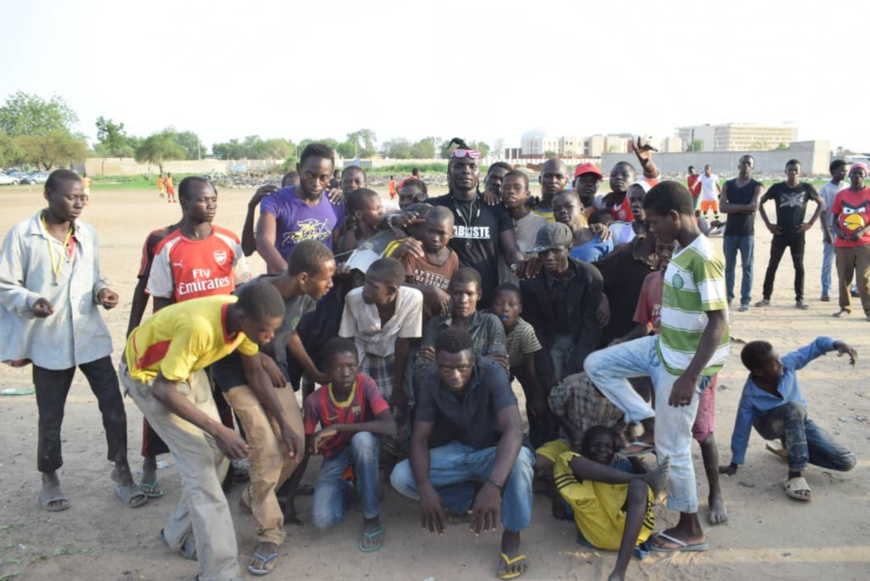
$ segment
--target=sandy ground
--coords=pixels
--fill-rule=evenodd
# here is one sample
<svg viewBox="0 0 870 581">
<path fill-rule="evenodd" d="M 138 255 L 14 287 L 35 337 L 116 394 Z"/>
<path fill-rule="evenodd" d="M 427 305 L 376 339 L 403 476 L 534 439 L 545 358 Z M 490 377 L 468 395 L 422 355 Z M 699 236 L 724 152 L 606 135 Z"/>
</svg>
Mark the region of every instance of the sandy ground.
<svg viewBox="0 0 870 581">
<path fill-rule="evenodd" d="M 708 531 L 711 548 L 706 553 L 651 557 L 631 564 L 628 578 L 657 580 L 770 579 L 870 579 L 870 469 L 870 391 L 867 386 L 870 324 L 857 315 L 843 321 L 831 318 L 837 303 L 820 303 L 821 234 L 815 230 L 809 235 L 806 263 L 809 312 L 794 310 L 792 291 L 793 272 L 788 257 L 783 259 L 772 308 L 732 314 L 732 336 L 741 340 L 770 339 L 782 353 L 801 346 L 822 334 L 849 341 L 862 355 L 854 370 L 832 354 L 815 362 L 800 375 L 812 417 L 858 454 L 859 466 L 848 475 L 812 468 L 805 474 L 814 492 L 814 501 L 802 505 L 785 497 L 780 485 L 786 467 L 766 450 L 759 435 L 752 435 L 745 468 L 722 484 L 731 519 Z M 40 478 L 35 466 L 37 413 L 34 396 L 0 397 L 0 579 L 62 579 L 105 581 L 192 579 L 198 567 L 165 550 L 155 537 L 180 495 L 181 483 L 172 466 L 159 472 L 166 496 L 134 511 L 123 507 L 113 494 L 99 412 L 82 375 L 78 374 L 69 398 L 63 434 L 66 465 L 59 473 L 73 507 L 62 514 L 41 511 L 37 500 Z M 290 526 L 273 579 L 362 579 L 432 581 L 493 578 L 500 539 L 495 533 L 476 539 L 462 526 L 451 527 L 440 539 L 420 530 L 417 507 L 387 489 L 381 517 L 388 531 L 384 550 L 367 556 L 357 550 L 362 514 L 352 511 L 338 528 L 326 533 Z M 116 361 L 121 351 L 142 243 L 148 231 L 176 221 L 180 207 L 158 202 L 152 192 L 97 190 L 82 218 L 96 227 L 102 242 L 102 271 L 122 297 L 120 307 L 104 314 L 114 336 Z M 522 536 L 531 568 L 524 578 L 532 580 L 605 579 L 616 556 L 578 547 L 573 523 L 552 520 L 547 499 L 536 495 L 533 524 Z M 729 437 L 745 373 L 739 359 L 740 344 L 734 345 L 718 391 L 717 434 L 723 464 L 730 459 Z M 42 207 L 41 191 L 22 188 L 1 191 L 0 233 Z M 240 231 L 250 190 L 225 190 L 221 195 L 217 224 Z M 255 544 L 255 522 L 237 509 L 239 486 L 229 496 L 243 559 Z M 138 466 L 142 413 L 127 400 L 131 465 Z M 769 252 L 770 234 L 758 227 L 754 301 L 758 296 Z M 30 369 L 16 370 L 0 367 L 0 388 L 30 388 Z M 694 451 L 703 513 L 707 494 L 698 447 Z M 659 507 L 659 526 L 673 523 L 675 515 Z M 299 500 L 300 513 L 308 517 L 311 499 Z M 305 478 L 311 483 L 318 472 L 315 459 Z M 251 268 L 261 273 L 262 262 L 255 258 Z"/>
</svg>

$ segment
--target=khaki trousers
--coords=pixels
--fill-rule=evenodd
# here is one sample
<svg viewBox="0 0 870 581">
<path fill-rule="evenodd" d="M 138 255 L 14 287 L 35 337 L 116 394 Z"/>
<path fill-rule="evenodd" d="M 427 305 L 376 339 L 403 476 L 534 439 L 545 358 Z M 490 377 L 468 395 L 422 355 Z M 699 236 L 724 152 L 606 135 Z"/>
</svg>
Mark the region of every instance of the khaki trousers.
<svg viewBox="0 0 870 581">
<path fill-rule="evenodd" d="M 250 508 L 259 526 L 257 536 L 259 541 L 274 543 L 280 546 L 284 540 L 284 516 L 275 492 L 287 481 L 304 457 L 301 453 L 294 458 L 290 458 L 278 424 L 266 411 L 251 388 L 243 385 L 231 388 L 225 395 L 241 422 L 249 445 L 250 481 L 242 499 Z M 301 414 L 294 391 L 289 387 L 274 389 L 278 399 L 288 416 L 290 425 L 294 432 L 304 440 L 304 428 Z"/>
<path fill-rule="evenodd" d="M 193 532 L 200 568 L 199 581 L 230 581 L 240 576 L 237 554 L 238 548 L 229 507 L 221 485 L 229 466 L 229 461 L 218 448 L 213 438 L 194 425 L 171 412 L 153 396 L 151 382 L 144 383 L 130 377 L 126 364 L 122 363 L 119 369 L 121 382 L 153 428 L 168 446 L 183 484 L 180 502 L 170 516 L 163 532 L 167 543 L 173 550 L 180 550 L 187 536 Z M 175 387 L 198 409 L 220 424 L 220 418 L 211 391 L 208 379 L 204 371 L 196 371 L 184 382 L 178 382 Z"/>
<path fill-rule="evenodd" d="M 841 309 L 851 312 L 851 299 L 850 288 L 855 272 L 857 272 L 857 286 L 865 315 L 870 315 L 870 244 L 861 246 L 849 247 L 835 247 L 835 257 L 839 283 L 839 305 Z"/>
</svg>

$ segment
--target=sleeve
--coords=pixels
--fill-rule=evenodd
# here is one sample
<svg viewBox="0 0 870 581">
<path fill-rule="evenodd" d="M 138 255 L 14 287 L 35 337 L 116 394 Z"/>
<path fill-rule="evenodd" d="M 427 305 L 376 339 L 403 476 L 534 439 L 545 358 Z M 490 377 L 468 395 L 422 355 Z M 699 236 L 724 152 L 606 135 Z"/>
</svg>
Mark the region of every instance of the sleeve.
<svg viewBox="0 0 870 581">
<path fill-rule="evenodd" d="M 336 224 L 333 230 L 340 229 L 344 227 L 346 222 L 346 206 L 343 204 L 336 206 L 331 206 L 333 207 L 336 219 Z"/>
<path fill-rule="evenodd" d="M 18 228 L 13 228 L 6 235 L 0 255 L 0 303 L 12 314 L 28 319 L 34 318 L 32 311 L 32 305 L 40 298 L 39 294 L 31 291 L 25 287 L 26 270 L 25 261 L 26 252 L 20 236 Z"/>
<path fill-rule="evenodd" d="M 427 371 L 423 376 L 420 382 L 420 388 L 419 397 L 416 403 L 415 417 L 416 421 L 429 422 L 435 422 L 438 414 L 438 410 L 437 405 L 434 399 L 434 391 L 438 386 L 437 372 L 433 369 Z"/>
<path fill-rule="evenodd" d="M 303 407 L 303 411 L 304 415 L 303 419 L 304 431 L 306 435 L 311 436 L 316 432 L 317 427 L 321 420 L 317 404 L 317 400 L 320 396 L 320 389 L 324 389 L 322 386 L 321 388 L 309 395 L 305 400 Z"/>
<path fill-rule="evenodd" d="M 518 401 L 511 388 L 509 375 L 502 367 L 495 363 L 489 363 L 485 374 L 482 374 L 481 381 L 482 385 L 487 385 L 492 392 L 492 396 L 493 409 L 496 413 L 505 408 L 518 405 Z"/>
<path fill-rule="evenodd" d="M 782 357 L 782 363 L 784 367 L 791 369 L 800 370 L 815 359 L 831 351 L 835 350 L 834 344 L 836 341 L 828 337 L 820 336 L 812 343 L 801 348 Z"/>
<path fill-rule="evenodd" d="M 712 311 L 724 310 L 727 306 L 724 275 L 724 262 L 718 254 L 712 260 L 707 260 L 697 252 L 690 261 L 690 270 L 696 286 L 701 297 L 701 310 L 705 312 Z"/>
<path fill-rule="evenodd" d="M 166 354 L 160 364 L 160 371 L 165 378 L 171 381 L 183 381 L 188 379 L 194 370 L 194 367 L 201 355 L 205 354 L 212 346 L 212 340 L 211 329 L 204 323 L 194 323 L 177 331 L 173 336 Z"/>
<path fill-rule="evenodd" d="M 149 294 L 155 297 L 168 298 L 172 298 L 174 294 L 174 283 L 169 254 L 170 246 L 164 245 L 154 259 L 149 276 L 148 283 L 146 288 Z"/>
<path fill-rule="evenodd" d="M 574 388 L 574 379 L 580 376 L 575 374 L 567 377 L 554 386 L 548 394 L 548 403 L 551 410 L 556 416 L 566 416 L 566 411 L 567 403 Z"/>
<path fill-rule="evenodd" d="M 837 193 L 834 198 L 834 201 L 829 209 L 829 213 L 834 214 L 838 214 L 842 213 L 843 209 L 843 203 L 842 201 L 843 197 L 841 193 Z"/>
<path fill-rule="evenodd" d="M 407 254 L 401 257 L 400 261 L 403 265 L 405 272 L 406 277 L 413 277 L 415 273 L 414 256 Z M 387 253 L 393 243 L 390 243 L 385 251 L 384 256 L 389 256 Z"/>
<path fill-rule="evenodd" d="M 140 262 L 140 268 L 138 274 L 138 278 L 149 278 L 153 260 L 153 246 L 152 242 L 153 232 L 146 239 L 143 245 L 142 256 Z"/>
<path fill-rule="evenodd" d="M 497 226 L 499 234 L 505 231 L 514 229 L 513 222 L 507 210 L 503 205 L 500 204 L 494 207 L 496 210 Z M 482 200 L 481 203 L 485 203 Z"/>
<path fill-rule="evenodd" d="M 256 354 L 259 352 L 259 348 L 258 344 L 253 342 L 246 335 L 244 338 L 237 348 L 237 349 L 242 355 L 251 356 Z"/>
<path fill-rule="evenodd" d="M 275 217 L 276 219 L 280 217 L 280 211 L 276 194 L 279 192 L 276 192 L 275 194 L 263 197 L 260 203 L 260 213 L 267 213 Z"/>
<path fill-rule="evenodd" d="M 232 250 L 234 254 L 233 271 L 234 281 L 236 286 L 243 284 L 251 280 L 253 277 L 248 265 L 242 249 L 240 243 L 236 242 L 233 245 Z"/>
<path fill-rule="evenodd" d="M 426 324 L 420 347 L 423 348 L 429 347 L 430 348 L 434 348 L 439 330 L 439 324 L 442 320 L 442 316 L 438 315 L 431 318 Z"/>
<path fill-rule="evenodd" d="M 401 286 L 400 291 L 406 291 L 407 309 L 402 321 L 399 326 L 398 338 L 420 338 L 422 335 L 422 326 L 423 298 L 422 294 L 419 290 Z"/>
<path fill-rule="evenodd" d="M 744 387 L 744 392 L 741 397 L 737 412 L 731 445 L 732 457 L 732 462 L 737 465 L 742 465 L 745 460 L 745 455 L 755 415 L 752 407 Z"/>
<path fill-rule="evenodd" d="M 523 354 L 527 354 L 534 353 L 541 350 L 542 347 L 533 328 L 527 322 L 523 327 L 523 334 L 521 338 L 521 350 Z"/>
<path fill-rule="evenodd" d="M 375 416 L 391 408 L 381 394 L 374 380 L 370 377 L 364 375 L 363 386 L 364 392 L 367 404 Z"/>
<path fill-rule="evenodd" d="M 647 325 L 652 323 L 652 316 L 653 306 L 650 299 L 651 289 L 651 284 L 649 281 L 649 274 L 644 281 L 636 308 L 633 317 L 633 321 L 638 324 Z"/>
<path fill-rule="evenodd" d="M 487 337 L 489 338 L 485 355 L 500 354 L 507 354 L 506 347 L 506 340 L 503 326 L 496 316 L 488 313 L 483 313 L 484 321 Z"/>
<path fill-rule="evenodd" d="M 352 305 L 354 301 L 355 294 L 349 293 L 345 300 L 344 307 L 339 332 L 339 337 L 355 339 L 357 332 L 357 328 L 356 319 L 353 312 Z"/>
</svg>

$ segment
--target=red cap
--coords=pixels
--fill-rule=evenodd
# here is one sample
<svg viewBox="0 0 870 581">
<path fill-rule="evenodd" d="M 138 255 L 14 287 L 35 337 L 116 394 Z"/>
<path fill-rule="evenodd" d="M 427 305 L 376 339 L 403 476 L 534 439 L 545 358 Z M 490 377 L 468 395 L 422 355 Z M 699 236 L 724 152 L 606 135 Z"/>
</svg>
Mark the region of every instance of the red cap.
<svg viewBox="0 0 870 581">
<path fill-rule="evenodd" d="M 599 179 L 603 179 L 603 175 L 601 171 L 595 164 L 591 163 L 584 163 L 577 166 L 574 173 L 574 178 L 578 177 L 583 174 L 589 174 L 589 173 L 597 175 Z"/>
</svg>

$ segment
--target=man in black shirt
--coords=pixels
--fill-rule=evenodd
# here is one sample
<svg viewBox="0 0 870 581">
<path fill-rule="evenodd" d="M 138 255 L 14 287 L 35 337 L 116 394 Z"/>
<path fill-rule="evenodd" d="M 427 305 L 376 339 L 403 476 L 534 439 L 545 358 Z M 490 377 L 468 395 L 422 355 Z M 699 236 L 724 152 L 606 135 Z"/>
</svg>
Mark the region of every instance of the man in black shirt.
<svg viewBox="0 0 870 581">
<path fill-rule="evenodd" d="M 754 158 L 750 155 L 745 155 L 740 158 L 738 165 L 738 178 L 728 181 L 723 185 L 720 200 L 720 212 L 727 214 L 724 237 L 725 275 L 728 302 L 729 307 L 734 298 L 735 273 L 737 253 L 740 252 L 742 264 L 741 298 L 739 311 L 744 312 L 750 309 L 754 259 L 754 228 L 755 214 L 763 187 L 761 183 L 751 178 L 751 173 L 754 166 Z"/>
<path fill-rule="evenodd" d="M 462 142 L 459 148 L 455 149 L 448 163 L 448 193 L 440 197 L 430 198 L 429 203 L 435 206 L 445 206 L 454 213 L 454 234 L 449 243 L 450 248 L 457 253 L 461 265 L 476 268 L 481 275 L 483 293 L 480 302 L 480 308 L 488 308 L 491 304 L 494 289 L 499 283 L 498 261 L 502 259 L 519 273 L 525 259 L 517 249 L 512 220 L 505 207 L 501 205 L 489 206 L 477 191 L 480 178 L 479 151 L 468 149 Z"/>
<path fill-rule="evenodd" d="M 520 532 L 531 523 L 534 453 L 523 445 L 523 435 L 517 401 L 511 389 L 507 372 L 499 364 L 476 358 L 472 339 L 465 330 L 451 328 L 439 334 L 435 350 L 436 365 L 422 380 L 410 447 L 410 459 L 400 462 L 391 473 L 391 483 L 400 494 L 420 502 L 421 524 L 431 532 L 442 534 L 446 523 L 445 510 L 456 515 L 471 514 L 471 528 L 475 535 L 497 529 L 500 521 L 504 528 L 498 576 L 502 578 L 516 578 L 527 570 L 527 563 L 520 546 Z M 439 436 L 441 441 L 431 441 L 430 436 Z"/>
<path fill-rule="evenodd" d="M 787 181 L 774 184 L 761 199 L 759 209 L 766 226 L 773 235 L 770 258 L 763 286 L 763 299 L 756 304 L 757 308 L 769 306 L 777 268 L 786 248 L 790 248 L 795 272 L 795 290 L 796 308 L 807 310 L 809 306 L 804 302 L 804 275 L 803 258 L 805 246 L 805 232 L 811 228 L 825 207 L 825 203 L 811 184 L 799 181 L 800 171 L 800 161 L 793 159 L 786 163 Z M 776 225 L 771 223 L 764 209 L 764 203 L 769 200 L 773 200 L 776 207 Z M 813 200 L 818 206 L 809 222 L 804 223 L 808 200 Z"/>
</svg>

